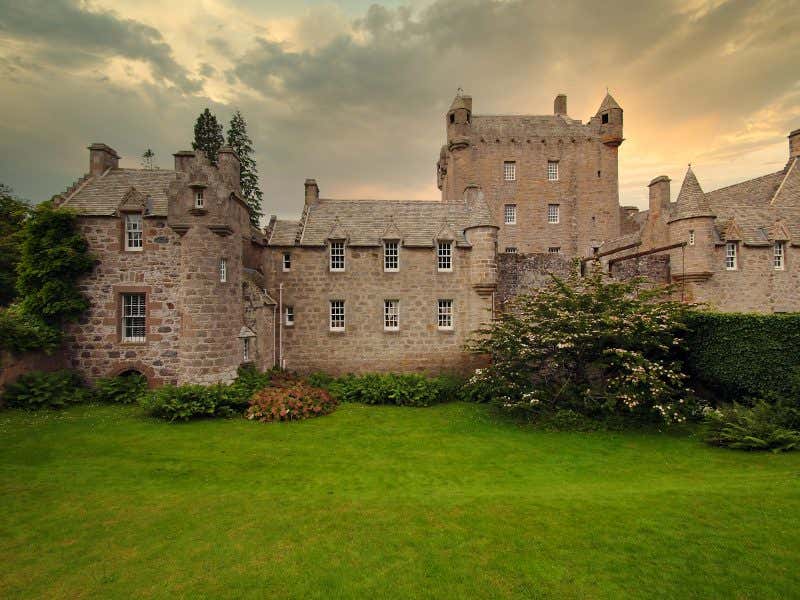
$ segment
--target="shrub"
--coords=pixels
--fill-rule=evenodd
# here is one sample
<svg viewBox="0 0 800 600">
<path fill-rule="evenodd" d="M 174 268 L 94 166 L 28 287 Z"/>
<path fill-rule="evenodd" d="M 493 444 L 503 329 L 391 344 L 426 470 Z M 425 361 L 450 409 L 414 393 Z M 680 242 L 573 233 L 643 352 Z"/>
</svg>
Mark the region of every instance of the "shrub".
<svg viewBox="0 0 800 600">
<path fill-rule="evenodd" d="M 800 446 L 800 431 L 790 428 L 797 421 L 798 415 L 796 407 L 787 407 L 779 403 L 774 405 L 760 400 L 752 408 L 735 404 L 729 407 L 706 410 L 705 415 L 704 438 L 708 444 L 744 450 L 771 450 L 775 452 L 791 450 Z"/>
<path fill-rule="evenodd" d="M 18 307 L 14 306 L 7 309 L 0 308 L 0 348 L 14 353 L 20 353 L 37 350 L 51 351 L 57 347 L 61 340 L 61 333 L 58 329 L 30 316 L 22 314 Z"/>
<path fill-rule="evenodd" d="M 357 402 L 367 404 L 390 404 L 400 406 L 428 406 L 457 398 L 461 385 L 459 380 L 451 376 L 426 377 L 420 374 L 382 374 L 372 373 L 358 376 L 350 375 L 327 381 L 323 375 L 315 374 L 312 380 L 328 389 L 333 396 L 344 402 Z"/>
<path fill-rule="evenodd" d="M 99 379 L 95 382 L 94 389 L 94 397 L 97 401 L 107 403 L 130 404 L 136 403 L 141 395 L 147 390 L 147 382 L 146 378 L 139 374 L 131 374 L 107 378 Z"/>
<path fill-rule="evenodd" d="M 253 368 L 241 368 L 236 380 L 231 384 L 169 386 L 165 386 L 147 393 L 140 397 L 140 403 L 147 414 L 172 422 L 177 421 L 186 421 L 193 418 L 210 417 L 227 417 L 244 412 L 254 392 L 270 384 L 271 373 L 261 373 Z"/>
<path fill-rule="evenodd" d="M 7 406 L 33 410 L 45 408 L 58 409 L 88 400 L 89 396 L 88 390 L 83 386 L 82 378 L 73 370 L 61 370 L 52 372 L 44 372 L 36 371 L 22 375 L 14 382 L 6 386 L 3 396 L 3 401 Z"/>
<path fill-rule="evenodd" d="M 302 382 L 295 382 L 287 385 L 266 388 L 256 393 L 253 397 L 246 413 L 246 418 L 263 422 L 299 420 L 328 414 L 334 410 L 339 403 L 328 392 L 320 388 L 316 388 Z"/>
<path fill-rule="evenodd" d="M 686 305 L 669 299 L 671 288 L 654 287 L 641 278 L 619 282 L 596 270 L 585 277 L 575 274 L 566 279 L 553 276 L 551 283 L 527 295 L 519 295 L 497 319 L 474 335 L 468 347 L 472 352 L 493 358 L 490 367 L 477 371 L 470 381 L 467 393 L 481 399 L 490 392 L 503 409 L 536 413 L 568 409 L 593 417 L 622 416 L 639 420 L 658 420 L 680 423 L 696 412 L 677 355 L 685 328 Z"/>
<path fill-rule="evenodd" d="M 710 394 L 726 402 L 738 401 L 746 397 L 759 397 L 771 393 L 783 396 L 800 397 L 800 354 L 795 349 L 800 348 L 800 314 L 744 314 L 704 312 L 690 314 L 687 322 L 690 330 L 687 336 L 687 349 L 685 361 L 689 373 L 698 388 L 704 388 Z"/>
</svg>

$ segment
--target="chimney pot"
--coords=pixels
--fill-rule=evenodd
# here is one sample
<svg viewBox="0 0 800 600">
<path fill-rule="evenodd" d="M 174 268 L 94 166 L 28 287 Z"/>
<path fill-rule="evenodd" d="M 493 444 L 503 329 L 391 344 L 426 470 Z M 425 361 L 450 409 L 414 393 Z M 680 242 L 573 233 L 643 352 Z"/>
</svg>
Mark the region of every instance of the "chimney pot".
<svg viewBox="0 0 800 600">
<path fill-rule="evenodd" d="M 653 179 L 649 185 L 649 219 L 655 219 L 661 217 L 667 217 L 670 200 L 670 179 L 664 174 Z"/>
<path fill-rule="evenodd" d="M 315 179 L 305 179 L 305 204 L 308 205 L 319 200 L 319 189 Z"/>
<path fill-rule="evenodd" d="M 554 114 L 567 116 L 567 96 L 564 94 L 558 94 L 554 101 Z"/>
</svg>

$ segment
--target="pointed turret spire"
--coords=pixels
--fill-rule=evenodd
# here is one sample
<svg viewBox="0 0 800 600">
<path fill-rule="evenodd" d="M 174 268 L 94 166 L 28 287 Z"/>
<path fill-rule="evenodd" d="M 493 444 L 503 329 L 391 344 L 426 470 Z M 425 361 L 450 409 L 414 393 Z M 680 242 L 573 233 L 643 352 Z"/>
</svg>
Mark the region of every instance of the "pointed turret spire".
<svg viewBox="0 0 800 600">
<path fill-rule="evenodd" d="M 690 165 L 689 165 L 680 190 L 672 217 L 670 218 L 670 222 L 682 219 L 697 217 L 713 217 L 715 216 L 711 209 L 703 191 Z"/>
<path fill-rule="evenodd" d="M 621 110 L 620 106 L 610 93 L 607 90 L 607 93 L 597 112 L 599 114 L 612 108 Z"/>
</svg>

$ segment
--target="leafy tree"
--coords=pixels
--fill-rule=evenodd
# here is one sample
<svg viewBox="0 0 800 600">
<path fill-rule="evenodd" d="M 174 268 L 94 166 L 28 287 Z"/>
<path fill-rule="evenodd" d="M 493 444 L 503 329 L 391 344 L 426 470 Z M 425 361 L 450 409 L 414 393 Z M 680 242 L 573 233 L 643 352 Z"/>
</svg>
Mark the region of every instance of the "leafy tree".
<svg viewBox="0 0 800 600">
<path fill-rule="evenodd" d="M 154 163 L 155 155 L 151 148 L 147 148 L 147 149 L 142 155 L 142 159 L 141 163 L 143 168 L 149 170 L 153 170 L 157 168 Z"/>
<path fill-rule="evenodd" d="M 231 146 L 238 156 L 240 163 L 240 174 L 242 194 L 250 210 L 250 222 L 258 228 L 260 219 L 263 215 L 262 206 L 262 193 L 260 189 L 256 162 L 252 156 L 254 151 L 251 140 L 247 132 L 247 124 L 240 111 L 236 110 L 230 121 L 230 126 L 227 133 L 227 144 Z"/>
<path fill-rule="evenodd" d="M 211 163 L 216 165 L 218 152 L 224 143 L 223 130 L 222 125 L 219 124 L 216 118 L 207 107 L 200 115 L 197 120 L 194 127 L 194 140 L 192 144 L 193 149 L 203 151 Z"/>
<path fill-rule="evenodd" d="M 676 357 L 682 342 L 688 306 L 669 299 L 670 288 L 648 286 L 643 278 L 619 282 L 598 271 L 581 278 L 577 273 L 565 279 L 554 277 L 550 284 L 527 295 L 520 295 L 500 317 L 477 333 L 468 346 L 474 352 L 491 356 L 490 367 L 476 372 L 469 384 L 472 388 L 491 394 L 504 408 L 532 412 L 570 410 L 592 417 L 616 415 L 663 419 L 668 422 L 680 422 L 697 411 L 689 400 L 690 391 L 685 385 L 685 376 Z"/>
<path fill-rule="evenodd" d="M 21 254 L 18 266 L 17 290 L 19 295 L 19 308 L 26 317 L 39 320 L 52 327 L 58 328 L 66 321 L 74 320 L 89 307 L 88 301 L 77 286 L 78 278 L 92 270 L 93 260 L 88 251 L 88 243 L 76 229 L 76 214 L 66 210 L 55 208 L 51 202 L 44 202 L 35 207 L 23 228 Z"/>
<path fill-rule="evenodd" d="M 16 268 L 19 261 L 21 240 L 21 230 L 29 210 L 28 205 L 23 201 L 15 197 L 12 190 L 4 184 L 0 184 L 0 306 L 8 305 L 15 297 Z"/>
</svg>

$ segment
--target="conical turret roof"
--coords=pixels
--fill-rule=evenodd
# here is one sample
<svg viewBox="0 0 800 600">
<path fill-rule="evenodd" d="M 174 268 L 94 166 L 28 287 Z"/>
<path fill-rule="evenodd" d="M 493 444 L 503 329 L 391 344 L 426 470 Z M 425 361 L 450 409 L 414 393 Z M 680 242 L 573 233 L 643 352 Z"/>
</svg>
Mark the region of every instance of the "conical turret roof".
<svg viewBox="0 0 800 600">
<path fill-rule="evenodd" d="M 620 106 L 617 102 L 611 95 L 608 91 L 599 109 L 598 110 L 598 114 L 610 109 L 614 108 L 622 110 Z"/>
<path fill-rule="evenodd" d="M 671 217 L 670 222 L 682 219 L 697 217 L 713 217 L 715 216 L 711 209 L 703 191 L 690 165 L 684 179 Z"/>
</svg>

